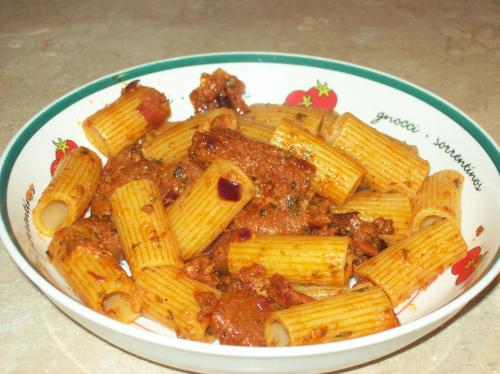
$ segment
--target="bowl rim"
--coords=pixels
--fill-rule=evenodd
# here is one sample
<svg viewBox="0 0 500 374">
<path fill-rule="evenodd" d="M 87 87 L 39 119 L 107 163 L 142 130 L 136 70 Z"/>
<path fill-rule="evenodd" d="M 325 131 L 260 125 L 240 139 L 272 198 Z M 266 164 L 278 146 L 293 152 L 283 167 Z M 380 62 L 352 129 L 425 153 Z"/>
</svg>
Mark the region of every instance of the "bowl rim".
<svg viewBox="0 0 500 374">
<path fill-rule="evenodd" d="M 453 105 L 424 88 L 389 74 L 373 69 L 343 61 L 312 56 L 295 54 L 267 52 L 222 52 L 184 56 L 155 61 L 118 71 L 85 84 L 50 103 L 31 118 L 16 134 L 6 147 L 0 159 L 0 238 L 11 257 L 22 272 L 54 302 L 62 305 L 83 318 L 132 338 L 174 349 L 219 356 L 255 358 L 280 358 L 310 356 L 352 350 L 391 340 L 425 327 L 454 314 L 486 287 L 500 272 L 500 263 L 498 251 L 481 277 L 468 289 L 456 298 L 432 312 L 416 320 L 392 329 L 366 336 L 344 341 L 295 347 L 243 347 L 208 344 L 171 337 L 144 330 L 116 321 L 90 309 L 59 290 L 36 271 L 22 251 L 13 233 L 7 211 L 7 191 L 11 172 L 21 150 L 36 132 L 52 118 L 65 109 L 81 99 L 112 85 L 148 74 L 183 67 L 222 63 L 273 63 L 326 69 L 345 73 L 375 81 L 404 92 L 428 104 L 447 116 L 469 133 L 485 151 L 499 173 L 500 169 L 500 154 L 499 147 L 487 132 L 468 116 Z"/>
</svg>

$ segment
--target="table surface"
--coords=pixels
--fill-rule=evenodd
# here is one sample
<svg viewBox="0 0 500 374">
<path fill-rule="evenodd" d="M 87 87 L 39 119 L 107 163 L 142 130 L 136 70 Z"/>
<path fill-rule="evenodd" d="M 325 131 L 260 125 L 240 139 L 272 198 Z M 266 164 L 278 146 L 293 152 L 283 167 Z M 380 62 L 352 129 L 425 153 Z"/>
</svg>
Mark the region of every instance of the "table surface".
<svg viewBox="0 0 500 374">
<path fill-rule="evenodd" d="M 451 102 L 472 117 L 498 142 L 500 138 L 500 1 L 393 1 L 371 0 L 352 2 L 304 1 L 150 1 L 16 1 L 0 0 L 0 106 L 0 145 L 2 149 L 23 124 L 44 106 L 71 90 L 89 81 L 121 69 L 155 60 L 191 54 L 227 51 L 267 51 L 306 54 L 348 61 L 384 71 L 420 85 Z M 177 371 L 154 364 L 120 350 L 103 341 L 71 320 L 45 298 L 42 294 L 17 268 L 1 245 L 0 256 L 0 369 L 3 373 L 107 373 L 120 368 L 120 373 L 173 373 Z M 450 322 L 430 335 L 392 355 L 354 369 L 358 373 L 416 372 L 431 373 L 500 373 L 500 358 L 498 354 L 500 290 L 497 279 Z"/>
</svg>

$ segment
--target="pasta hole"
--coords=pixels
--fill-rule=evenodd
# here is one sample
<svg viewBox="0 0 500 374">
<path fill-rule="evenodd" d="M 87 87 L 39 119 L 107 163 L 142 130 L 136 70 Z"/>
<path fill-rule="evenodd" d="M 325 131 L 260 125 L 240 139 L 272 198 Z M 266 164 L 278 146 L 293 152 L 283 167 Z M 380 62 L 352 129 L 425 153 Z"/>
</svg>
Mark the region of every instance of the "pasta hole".
<svg viewBox="0 0 500 374">
<path fill-rule="evenodd" d="M 212 129 L 222 128 L 229 129 L 236 129 L 236 124 L 234 115 L 230 115 L 225 114 L 215 117 L 212 121 L 210 127 Z"/>
<path fill-rule="evenodd" d="M 266 342 L 268 346 L 289 346 L 290 342 L 289 336 L 284 326 L 280 323 L 275 321 L 275 322 L 266 323 L 265 330 Z"/>
<path fill-rule="evenodd" d="M 137 318 L 138 314 L 135 310 L 134 312 L 133 304 L 130 295 L 123 292 L 114 292 L 105 296 L 102 300 L 101 304 L 104 312 L 111 317 L 124 322 L 132 322 Z"/>
<path fill-rule="evenodd" d="M 65 221 L 68 215 L 68 207 L 66 203 L 62 201 L 58 200 L 52 201 L 44 207 L 41 213 L 41 220 L 46 227 L 50 230 L 55 230 L 59 228 Z"/>
<path fill-rule="evenodd" d="M 91 142 L 100 152 L 104 154 L 108 157 L 113 156 L 111 151 L 106 142 L 106 138 L 98 131 L 94 128 L 93 128 L 91 123 L 85 123 L 83 127 L 85 133 L 87 137 Z"/>
<path fill-rule="evenodd" d="M 444 217 L 433 215 L 432 215 L 425 217 L 422 221 L 421 226 L 420 224 L 420 229 L 422 229 L 432 225 L 444 219 L 442 218 Z"/>
</svg>

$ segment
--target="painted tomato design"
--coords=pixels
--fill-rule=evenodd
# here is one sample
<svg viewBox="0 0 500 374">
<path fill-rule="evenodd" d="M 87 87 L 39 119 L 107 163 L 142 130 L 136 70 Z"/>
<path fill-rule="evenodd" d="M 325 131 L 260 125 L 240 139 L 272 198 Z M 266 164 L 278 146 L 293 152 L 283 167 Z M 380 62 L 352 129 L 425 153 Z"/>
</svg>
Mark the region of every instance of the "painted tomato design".
<svg viewBox="0 0 500 374">
<path fill-rule="evenodd" d="M 481 253 L 481 247 L 477 246 L 468 251 L 466 257 L 456 263 L 452 267 L 452 274 L 458 276 L 455 283 L 458 285 L 466 281 L 471 275 L 474 271 L 481 260 L 483 256 Z"/>
<path fill-rule="evenodd" d="M 336 93 L 330 88 L 326 82 L 322 83 L 318 80 L 316 86 L 310 88 L 306 91 L 302 90 L 295 90 L 288 95 L 285 100 L 285 105 L 298 106 L 313 107 L 330 111 L 334 110 L 338 99 Z"/>
<path fill-rule="evenodd" d="M 51 176 L 53 176 L 58 165 L 60 161 L 65 154 L 69 153 L 78 147 L 78 145 L 72 140 L 68 139 L 64 140 L 60 138 L 59 137 L 57 141 L 52 141 L 56 148 L 55 155 L 55 159 L 51 164 L 50 170 Z"/>
</svg>

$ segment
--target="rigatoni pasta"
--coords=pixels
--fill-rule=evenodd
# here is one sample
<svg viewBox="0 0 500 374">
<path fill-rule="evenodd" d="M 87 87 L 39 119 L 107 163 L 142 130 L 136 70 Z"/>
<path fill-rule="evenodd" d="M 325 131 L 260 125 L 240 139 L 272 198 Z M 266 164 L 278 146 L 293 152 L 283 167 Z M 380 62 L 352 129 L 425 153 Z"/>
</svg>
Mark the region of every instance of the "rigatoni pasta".
<svg viewBox="0 0 500 374">
<path fill-rule="evenodd" d="M 84 147 L 79 147 L 64 156 L 57 167 L 52 180 L 43 192 L 33 212 L 33 221 L 38 231 L 44 235 L 49 236 L 53 235 L 58 229 L 73 223 L 84 214 L 87 209 L 92 198 L 96 191 L 102 168 L 100 159 L 94 152 Z"/>
<path fill-rule="evenodd" d="M 316 300 L 319 300 L 331 297 L 339 294 L 339 293 L 348 291 L 348 287 L 343 287 L 323 285 L 314 285 L 292 284 L 293 289 L 296 291 L 311 297 Z"/>
<path fill-rule="evenodd" d="M 211 292 L 220 297 L 220 291 L 187 277 L 183 271 L 177 268 L 166 266 L 161 266 L 142 269 L 136 276 L 136 283 L 144 291 L 143 302 L 143 311 L 145 315 L 168 326 L 174 330 L 179 337 L 200 341 L 210 342 L 215 339 L 208 329 L 207 323 L 199 320 L 198 315 L 200 308 L 196 300 L 196 292 Z"/>
<path fill-rule="evenodd" d="M 105 107 L 86 119 L 83 124 L 83 129 L 90 142 L 102 153 L 108 157 L 117 155 L 122 150 L 131 145 L 144 136 L 150 127 L 157 127 L 161 125 L 170 114 L 170 107 L 169 103 L 164 95 L 153 88 L 139 85 L 137 80 L 127 85 L 117 100 Z"/>
<path fill-rule="evenodd" d="M 238 131 L 244 136 L 261 142 L 268 143 L 271 139 L 275 129 L 262 125 L 254 120 L 250 119 L 249 117 L 243 116 L 239 116 L 237 120 L 238 124 Z"/>
<path fill-rule="evenodd" d="M 344 213 L 354 211 L 360 212 L 360 216 L 363 220 L 372 221 L 380 217 L 392 220 L 394 230 L 393 234 L 380 235 L 387 243 L 392 244 L 408 236 L 410 231 L 413 215 L 411 202 L 409 197 L 402 193 L 359 192 L 352 195 L 351 199 L 347 203 L 340 207 L 332 206 L 331 211 L 334 213 Z"/>
<path fill-rule="evenodd" d="M 254 104 L 249 107 L 249 112 L 243 116 L 252 120 L 261 125 L 272 128 L 278 127 L 285 118 L 293 122 L 297 125 L 314 135 L 317 135 L 323 121 L 324 111 L 318 109 L 299 106 L 292 106 L 269 104 Z"/>
<path fill-rule="evenodd" d="M 227 261 L 230 274 L 236 274 L 244 267 L 248 267 L 255 263 L 262 265 L 271 273 L 277 273 L 283 275 L 289 282 L 299 284 L 328 285 L 341 287 L 346 285 L 352 270 L 349 250 L 350 238 L 346 237 L 293 236 L 275 235 L 261 235 L 245 241 L 235 241 L 230 244 Z"/>
<path fill-rule="evenodd" d="M 332 142 L 337 148 L 357 161 L 366 171 L 366 178 L 371 189 L 378 192 L 402 192 L 413 197 L 421 186 L 429 171 L 429 163 L 421 158 L 410 153 L 406 148 L 399 145 L 363 122 L 350 113 L 344 113 L 337 120 L 341 129 L 339 136 Z"/>
<path fill-rule="evenodd" d="M 187 155 L 191 140 L 196 131 L 207 131 L 211 128 L 224 127 L 222 128 L 236 129 L 237 125 L 236 115 L 234 111 L 224 108 L 220 108 L 211 110 L 207 112 L 173 124 L 169 124 L 158 130 L 150 132 L 146 137 L 142 148 L 142 152 L 145 158 L 150 160 L 159 161 L 166 165 L 178 161 Z"/>
<path fill-rule="evenodd" d="M 217 158 L 205 171 L 198 181 L 184 194 L 171 205 L 168 210 L 168 215 L 174 233 L 179 245 L 180 257 L 185 260 L 190 258 L 202 252 L 229 224 L 233 219 L 255 195 L 255 187 L 248 176 L 230 161 Z"/>
<path fill-rule="evenodd" d="M 176 267 L 182 267 L 182 262 L 179 255 L 179 248 L 168 217 L 161 201 L 157 185 L 149 179 L 139 179 L 125 184 L 115 189 L 110 199 L 113 218 L 124 248 L 125 256 L 134 275 L 141 269 L 146 267 L 168 265 Z"/>
<path fill-rule="evenodd" d="M 279 311 L 273 312 L 266 322 L 265 331 L 266 342 L 268 346 L 291 346 L 322 343 L 349 339 L 374 333 L 398 326 L 399 322 L 393 311 L 389 300 L 381 288 L 377 287 L 369 287 L 343 293 L 321 300 L 307 303 Z"/>
<path fill-rule="evenodd" d="M 105 249 L 90 229 L 82 225 L 75 224 L 58 230 L 48 248 L 48 256 L 57 269 L 66 279 L 72 288 L 85 304 L 96 311 L 123 322 L 129 323 L 139 317 L 141 309 L 141 294 L 135 284 L 127 275 L 113 255 Z"/>
<path fill-rule="evenodd" d="M 325 142 L 293 124 L 293 123 L 284 119 L 276 129 L 271 140 L 271 143 L 298 156 L 312 163 L 316 168 L 316 174 L 318 181 L 317 185 L 319 188 L 318 193 L 326 197 L 338 205 L 343 205 L 357 188 L 361 182 L 365 174 L 364 169 L 354 161 L 333 148 Z"/>
<path fill-rule="evenodd" d="M 442 170 L 426 178 L 421 188 L 415 197 L 413 202 L 414 214 L 412 224 L 412 230 L 416 231 L 444 218 L 447 218 L 453 221 L 460 227 L 461 223 L 461 195 L 464 177 L 456 171 L 452 170 Z"/>
<path fill-rule="evenodd" d="M 383 289 L 389 297 L 394 307 L 407 298 L 417 289 L 426 287 L 430 283 L 448 267 L 465 256 L 467 247 L 458 227 L 454 222 L 447 218 L 439 222 L 425 228 L 381 252 L 358 266 L 356 270 L 356 277 L 366 278 Z"/>
</svg>

